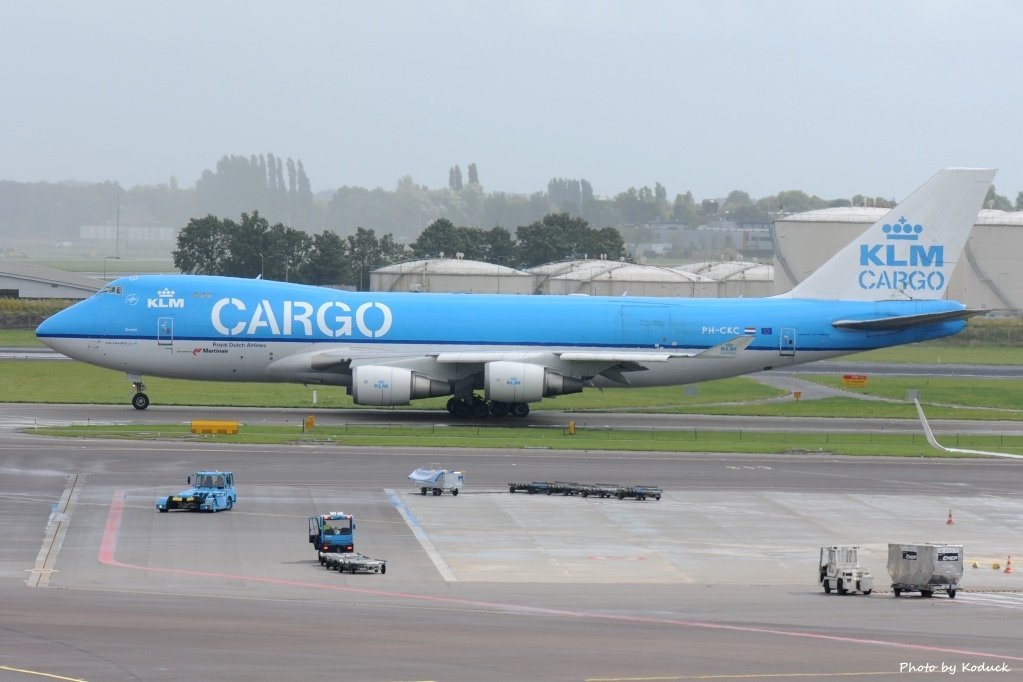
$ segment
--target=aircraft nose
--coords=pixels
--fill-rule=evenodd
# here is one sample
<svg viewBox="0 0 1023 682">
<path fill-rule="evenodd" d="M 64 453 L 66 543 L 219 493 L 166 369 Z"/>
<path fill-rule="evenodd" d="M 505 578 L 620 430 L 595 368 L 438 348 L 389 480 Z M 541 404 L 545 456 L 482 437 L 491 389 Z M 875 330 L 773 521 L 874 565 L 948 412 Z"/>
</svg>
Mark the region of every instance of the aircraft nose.
<svg viewBox="0 0 1023 682">
<path fill-rule="evenodd" d="M 62 346 L 67 334 L 69 333 L 68 316 L 66 311 L 61 311 L 47 318 L 36 328 L 35 333 L 37 337 L 42 343 L 50 348 L 59 352 L 63 352 Z"/>
</svg>

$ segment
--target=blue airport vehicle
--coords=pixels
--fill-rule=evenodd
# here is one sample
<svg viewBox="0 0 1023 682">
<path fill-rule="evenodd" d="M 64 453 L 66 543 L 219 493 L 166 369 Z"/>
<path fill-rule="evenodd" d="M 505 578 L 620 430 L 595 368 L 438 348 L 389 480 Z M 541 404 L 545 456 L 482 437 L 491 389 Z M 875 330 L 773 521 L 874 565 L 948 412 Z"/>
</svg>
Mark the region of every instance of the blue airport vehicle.
<svg viewBox="0 0 1023 682">
<path fill-rule="evenodd" d="M 308 517 L 308 534 L 309 542 L 313 544 L 321 564 L 325 564 L 325 555 L 332 554 L 354 553 L 355 521 L 352 515 L 339 511 L 332 511 L 325 514 Z"/>
<path fill-rule="evenodd" d="M 175 494 L 157 499 L 155 506 L 161 513 L 173 510 L 206 511 L 213 512 L 232 509 L 237 500 L 237 496 L 234 482 L 233 473 L 220 471 L 198 471 L 187 479 L 190 487 Z"/>
</svg>

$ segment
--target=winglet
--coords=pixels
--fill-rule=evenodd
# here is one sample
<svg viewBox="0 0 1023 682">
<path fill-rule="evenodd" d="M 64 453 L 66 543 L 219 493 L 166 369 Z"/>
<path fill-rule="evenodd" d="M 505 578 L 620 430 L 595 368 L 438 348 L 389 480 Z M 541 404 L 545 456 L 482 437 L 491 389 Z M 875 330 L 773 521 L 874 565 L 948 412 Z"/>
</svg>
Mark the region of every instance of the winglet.
<svg viewBox="0 0 1023 682">
<path fill-rule="evenodd" d="M 947 168 L 939 172 L 883 217 L 803 280 L 783 297 L 831 300 L 881 301 L 886 300 L 935 300 L 942 299 L 996 172 L 991 169 Z"/>
</svg>

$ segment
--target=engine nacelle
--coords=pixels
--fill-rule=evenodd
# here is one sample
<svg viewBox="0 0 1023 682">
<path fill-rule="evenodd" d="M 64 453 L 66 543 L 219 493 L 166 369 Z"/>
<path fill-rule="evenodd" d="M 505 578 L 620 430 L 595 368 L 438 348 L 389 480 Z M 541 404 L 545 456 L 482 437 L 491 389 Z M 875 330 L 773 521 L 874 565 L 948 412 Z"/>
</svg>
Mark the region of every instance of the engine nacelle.
<svg viewBox="0 0 1023 682">
<path fill-rule="evenodd" d="M 453 391 L 450 382 L 431 378 L 409 369 L 395 367 L 366 365 L 353 368 L 352 375 L 352 383 L 349 392 L 356 404 L 367 405 L 404 405 L 415 399 L 450 395 Z"/>
<path fill-rule="evenodd" d="M 564 376 L 537 364 L 506 361 L 496 361 L 485 364 L 484 387 L 486 397 L 492 401 L 506 403 L 527 403 L 540 401 L 542 397 L 581 392 L 583 388 L 583 380 Z"/>
</svg>

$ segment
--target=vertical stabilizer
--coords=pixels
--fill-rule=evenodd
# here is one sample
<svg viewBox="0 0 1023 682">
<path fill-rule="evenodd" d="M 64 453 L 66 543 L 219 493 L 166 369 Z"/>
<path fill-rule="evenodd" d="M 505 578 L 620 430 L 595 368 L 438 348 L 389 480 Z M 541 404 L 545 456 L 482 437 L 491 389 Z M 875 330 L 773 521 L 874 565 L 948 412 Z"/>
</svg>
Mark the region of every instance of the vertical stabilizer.
<svg viewBox="0 0 1023 682">
<path fill-rule="evenodd" d="M 995 174 L 995 169 L 948 168 L 939 172 L 887 214 L 782 297 L 840 300 L 878 301 L 887 300 L 933 300 L 943 298 L 954 268 L 959 260 Z"/>
</svg>

